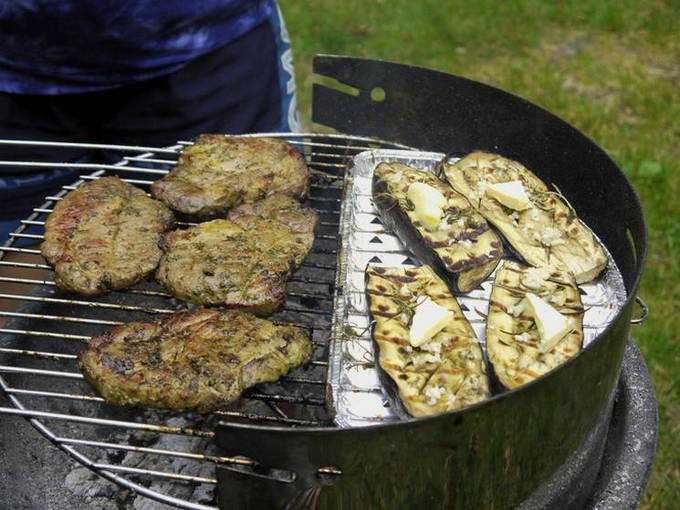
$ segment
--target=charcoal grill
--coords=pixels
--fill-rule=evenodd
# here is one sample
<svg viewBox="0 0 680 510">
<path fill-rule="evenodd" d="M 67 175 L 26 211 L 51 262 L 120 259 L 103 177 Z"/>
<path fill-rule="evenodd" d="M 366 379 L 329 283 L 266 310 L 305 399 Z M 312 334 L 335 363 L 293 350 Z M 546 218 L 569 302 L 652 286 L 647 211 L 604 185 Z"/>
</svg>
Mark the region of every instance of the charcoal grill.
<svg viewBox="0 0 680 510">
<path fill-rule="evenodd" d="M 433 506 L 555 508 L 623 508 L 635 506 L 646 480 L 656 441 L 656 409 L 648 375 L 637 350 L 626 342 L 646 247 L 646 234 L 639 202 L 626 178 L 597 146 L 558 118 L 516 97 L 478 83 L 429 70 L 370 60 L 321 56 L 315 59 L 315 71 L 357 89 L 356 95 L 315 84 L 313 120 L 347 134 L 272 134 L 289 140 L 304 153 L 314 177 L 309 200 L 322 219 L 312 253 L 291 281 L 285 306 L 273 319 L 312 327 L 315 352 L 311 364 L 274 383 L 251 389 L 240 405 L 208 417 L 115 408 L 104 404 L 85 384 L 75 365 L 75 354 L 92 334 L 119 322 L 168 313 L 183 306 L 154 284 L 147 283 L 97 299 L 73 298 L 58 292 L 37 249 L 18 246 L 20 240 L 40 242 L 44 221 L 56 201 L 80 183 L 114 173 L 143 188 L 165 172 L 188 141 L 166 148 L 49 143 L 56 151 L 77 148 L 99 149 L 126 154 L 115 164 L 61 164 L 85 171 L 77 183 L 46 199 L 0 249 L 0 265 L 30 270 L 32 277 L 2 276 L 0 283 L 25 285 L 31 293 L 1 293 L 0 297 L 22 303 L 20 310 L 0 313 L 11 320 L 0 330 L 0 383 L 9 404 L 1 412 L 26 417 L 39 432 L 75 460 L 123 488 L 181 508 L 200 509 L 241 507 L 344 508 Z M 558 185 L 612 253 L 621 270 L 629 297 L 618 316 L 595 342 L 572 361 L 533 384 L 463 411 L 421 420 L 356 429 L 335 428 L 325 379 L 335 296 L 343 291 L 336 279 L 341 203 L 345 186 L 345 169 L 352 156 L 365 149 L 414 147 L 460 155 L 475 149 L 495 151 L 524 162 Z M 55 167 L 59 164 L 24 161 L 0 164 Z M 4 260 L 12 251 L 23 255 L 21 262 Z M 37 145 L 35 141 L 1 141 L 6 144 Z M 218 485 L 215 501 L 210 489 Z"/>
</svg>

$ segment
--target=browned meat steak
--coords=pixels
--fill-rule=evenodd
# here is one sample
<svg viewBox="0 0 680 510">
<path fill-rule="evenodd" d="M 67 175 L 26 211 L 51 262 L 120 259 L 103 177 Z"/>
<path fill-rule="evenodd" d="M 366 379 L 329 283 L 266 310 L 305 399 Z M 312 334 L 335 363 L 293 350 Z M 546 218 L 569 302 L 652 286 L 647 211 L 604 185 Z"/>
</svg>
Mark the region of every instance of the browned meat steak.
<svg viewBox="0 0 680 510">
<path fill-rule="evenodd" d="M 227 216 L 227 219 L 247 229 L 253 227 L 253 222 L 274 220 L 284 225 L 290 232 L 290 254 L 293 258 L 294 269 L 298 268 L 311 248 L 314 240 L 314 232 L 318 219 L 316 212 L 309 208 L 303 207 L 295 200 L 287 196 L 276 194 L 264 200 L 249 204 L 245 204 L 231 210 Z M 281 240 L 288 245 L 288 239 Z"/>
<path fill-rule="evenodd" d="M 41 246 L 42 254 L 55 269 L 57 285 L 64 290 L 86 295 L 94 295 L 113 290 L 123 289 L 137 282 L 155 270 L 162 253 L 158 245 L 161 234 L 174 224 L 173 214 L 164 204 L 148 197 L 142 190 L 122 181 L 118 177 L 109 176 L 83 184 L 60 200 L 46 221 L 45 240 Z"/>
<path fill-rule="evenodd" d="M 287 278 L 302 262 L 312 245 L 317 217 L 314 211 L 300 206 L 295 200 L 276 195 L 255 204 L 242 206 L 231 211 L 228 219 L 213 220 L 185 230 L 177 230 L 167 234 L 161 244 L 164 251 L 157 273 L 157 279 L 177 298 L 196 304 L 222 304 L 230 308 L 238 308 L 260 315 L 270 314 L 279 307 L 285 298 Z"/>
<path fill-rule="evenodd" d="M 307 193 L 309 184 L 309 173 L 302 155 L 284 141 L 268 138 L 233 137 L 206 134 L 198 137 L 194 144 L 184 149 L 177 163 L 168 175 L 157 181 L 151 187 L 153 195 L 175 210 L 189 215 L 215 216 L 243 203 L 254 202 L 275 193 L 301 198 Z"/>
<path fill-rule="evenodd" d="M 119 405 L 165 408 L 180 411 L 195 410 L 202 413 L 208 413 L 224 407 L 238 399 L 244 390 L 259 383 L 275 381 L 310 358 L 312 345 L 307 332 L 296 326 L 280 326 L 240 311 L 203 310 L 175 313 L 162 320 L 147 322 L 134 322 L 117 327 L 92 339 L 88 347 L 79 356 L 81 369 L 87 379 L 108 403 Z"/>
</svg>

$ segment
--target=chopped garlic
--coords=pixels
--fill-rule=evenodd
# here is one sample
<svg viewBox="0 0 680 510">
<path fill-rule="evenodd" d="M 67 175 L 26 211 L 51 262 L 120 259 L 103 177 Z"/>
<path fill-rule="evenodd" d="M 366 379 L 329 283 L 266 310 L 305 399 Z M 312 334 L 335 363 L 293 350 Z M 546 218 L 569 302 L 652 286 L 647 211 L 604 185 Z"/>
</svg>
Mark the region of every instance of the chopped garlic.
<svg viewBox="0 0 680 510">
<path fill-rule="evenodd" d="M 548 299 L 548 301 L 552 304 L 554 304 L 560 306 L 564 305 L 565 301 L 565 295 L 562 293 L 558 293 L 551 295 Z"/>
<path fill-rule="evenodd" d="M 431 406 L 436 405 L 438 401 L 441 397 L 447 390 L 442 386 L 433 386 L 425 389 L 424 392 L 424 396 L 428 397 L 427 404 Z"/>
<path fill-rule="evenodd" d="M 508 305 L 507 309 L 508 313 L 514 317 L 519 317 L 522 313 L 523 312 L 525 307 L 523 301 L 520 301 L 520 302 L 514 305 Z"/>
<path fill-rule="evenodd" d="M 531 363 L 531 357 L 527 353 L 523 353 L 520 357 L 517 363 L 518 368 L 521 369 L 525 369 L 529 367 Z"/>
<path fill-rule="evenodd" d="M 467 239 L 461 239 L 463 240 L 459 240 L 458 243 L 459 244 L 464 247 L 464 248 L 469 249 L 471 248 L 473 244 L 471 240 Z"/>
<path fill-rule="evenodd" d="M 531 339 L 531 335 L 527 332 L 523 332 L 523 333 L 515 335 L 514 334 L 514 338 L 516 341 L 521 343 L 529 341 Z"/>
<path fill-rule="evenodd" d="M 541 267 L 537 268 L 529 268 L 523 276 L 522 279 L 522 283 L 527 287 L 531 289 L 541 289 L 545 284 L 550 275 L 550 271 L 548 269 Z"/>
<path fill-rule="evenodd" d="M 399 290 L 399 294 L 404 297 L 412 295 L 411 294 L 411 292 L 408 286 L 407 285 L 403 285 Z"/>
<path fill-rule="evenodd" d="M 443 343 L 432 341 L 430 341 L 420 346 L 421 350 L 429 352 L 436 354 L 441 354 L 442 344 Z"/>
<path fill-rule="evenodd" d="M 540 241 L 543 245 L 548 246 L 553 246 L 561 244 L 564 244 L 561 231 L 552 227 L 546 227 L 540 234 Z"/>
<path fill-rule="evenodd" d="M 428 363 L 432 363 L 436 364 L 441 362 L 441 353 L 414 352 L 411 358 L 415 367 L 424 365 Z"/>
</svg>

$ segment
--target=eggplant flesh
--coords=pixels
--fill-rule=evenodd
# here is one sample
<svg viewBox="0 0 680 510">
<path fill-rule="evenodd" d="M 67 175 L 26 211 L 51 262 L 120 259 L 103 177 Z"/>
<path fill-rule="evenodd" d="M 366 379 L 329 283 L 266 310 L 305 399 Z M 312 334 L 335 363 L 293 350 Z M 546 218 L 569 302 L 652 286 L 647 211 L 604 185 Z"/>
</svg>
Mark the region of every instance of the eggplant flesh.
<svg viewBox="0 0 680 510">
<path fill-rule="evenodd" d="M 405 246 L 423 263 L 431 266 L 445 281 L 453 293 L 466 293 L 477 287 L 495 268 L 503 255 L 502 242 L 483 217 L 474 210 L 465 198 L 431 173 L 417 170 L 400 163 L 382 163 L 374 170 L 373 185 L 373 198 L 384 224 L 397 235 Z M 442 211 L 442 219 L 436 229 L 430 230 L 421 223 L 407 195 L 410 185 L 417 182 L 424 183 L 438 190 L 446 198 L 446 204 Z"/>
<path fill-rule="evenodd" d="M 515 254 L 527 264 L 537 267 L 554 267 L 572 272 L 578 283 L 586 283 L 596 278 L 607 265 L 608 259 L 602 247 L 591 231 L 579 218 L 563 197 L 558 193 L 549 190 L 537 176 L 518 162 L 493 154 L 482 152 L 473 152 L 455 163 L 442 165 L 443 174 L 454 189 L 466 197 L 474 208 L 499 230 Z M 509 182 L 517 180 L 521 182 L 530 200 L 529 208 L 521 211 L 513 210 L 486 194 L 488 185 Z"/>
<path fill-rule="evenodd" d="M 445 284 L 429 266 L 414 268 L 368 266 L 366 272 L 366 284 L 370 312 L 374 322 L 372 335 L 381 382 L 394 410 L 401 416 L 425 416 L 458 409 L 481 401 L 489 397 L 489 384 L 482 351 L 471 325 L 463 314 L 457 301 Z M 442 329 L 419 347 L 412 346 L 409 340 L 410 328 L 416 308 L 426 297 L 452 312 L 452 316 Z"/>
<path fill-rule="evenodd" d="M 583 319 L 584 311 L 576 281 L 571 273 L 553 268 L 534 268 L 512 261 L 505 261 L 496 273 L 491 293 L 486 330 L 486 344 L 489 361 L 498 380 L 506 389 L 514 389 L 541 376 L 565 362 L 579 352 L 583 341 Z M 552 349 L 543 352 L 539 333 L 535 322 L 522 304 L 527 292 L 535 294 L 548 303 L 567 319 L 570 330 Z"/>
</svg>

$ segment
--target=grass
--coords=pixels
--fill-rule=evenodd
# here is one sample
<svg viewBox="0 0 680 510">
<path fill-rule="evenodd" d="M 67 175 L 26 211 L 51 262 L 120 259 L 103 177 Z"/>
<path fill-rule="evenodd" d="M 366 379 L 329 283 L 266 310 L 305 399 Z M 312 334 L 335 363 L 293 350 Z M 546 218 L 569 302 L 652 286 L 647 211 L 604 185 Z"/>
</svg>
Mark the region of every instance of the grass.
<svg viewBox="0 0 680 510">
<path fill-rule="evenodd" d="M 553 111 L 599 143 L 629 175 L 643 203 L 650 235 L 648 260 L 640 291 L 653 312 L 648 322 L 632 330 L 651 372 L 659 404 L 660 423 L 659 444 L 651 477 L 641 509 L 676 509 L 680 495 L 680 407 L 678 386 L 680 349 L 680 122 L 680 39 L 676 28 L 680 26 L 680 4 L 676 1 L 631 1 L 595 0 L 552 2 L 537 0 L 495 2 L 382 0 L 372 2 L 329 0 L 281 0 L 281 4 L 293 42 L 300 105 L 303 119 L 310 119 L 311 83 L 311 60 L 316 52 L 370 57 L 419 65 L 472 78 L 507 90 Z"/>
</svg>

